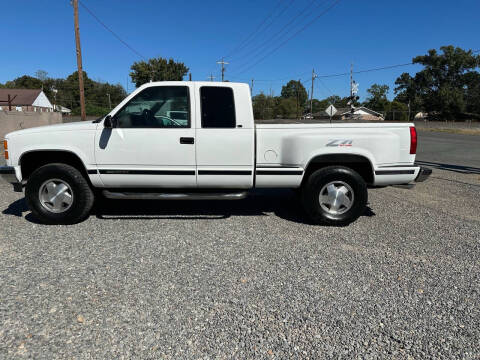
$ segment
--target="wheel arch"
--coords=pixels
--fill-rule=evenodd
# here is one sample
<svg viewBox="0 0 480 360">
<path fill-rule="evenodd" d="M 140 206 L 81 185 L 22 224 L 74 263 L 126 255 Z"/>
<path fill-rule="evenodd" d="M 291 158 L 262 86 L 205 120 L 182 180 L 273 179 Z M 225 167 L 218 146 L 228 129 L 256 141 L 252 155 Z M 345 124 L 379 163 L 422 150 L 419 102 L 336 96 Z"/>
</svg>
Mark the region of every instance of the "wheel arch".
<svg viewBox="0 0 480 360">
<path fill-rule="evenodd" d="M 367 184 L 374 184 L 374 168 L 373 163 L 366 155 L 343 153 L 335 153 L 333 154 L 324 154 L 313 156 L 306 165 L 303 178 L 302 183 L 315 171 L 328 166 L 344 166 L 350 168 L 358 173 L 364 179 Z"/>
<path fill-rule="evenodd" d="M 73 166 L 82 173 L 88 182 L 89 180 L 87 168 L 83 160 L 74 151 L 59 149 L 61 150 L 54 150 L 41 149 L 37 150 L 25 151 L 20 157 L 18 163 L 20 167 L 22 176 L 22 180 L 27 180 L 30 175 L 37 169 L 42 166 L 53 163 L 61 163 Z"/>
</svg>

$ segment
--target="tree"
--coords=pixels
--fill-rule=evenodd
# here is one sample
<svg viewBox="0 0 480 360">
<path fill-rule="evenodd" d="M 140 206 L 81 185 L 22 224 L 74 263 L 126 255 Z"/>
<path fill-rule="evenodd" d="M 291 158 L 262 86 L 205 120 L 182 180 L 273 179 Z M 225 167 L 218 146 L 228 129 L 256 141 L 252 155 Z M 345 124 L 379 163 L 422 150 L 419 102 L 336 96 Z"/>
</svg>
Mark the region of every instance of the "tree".
<svg viewBox="0 0 480 360">
<path fill-rule="evenodd" d="M 480 66 L 480 56 L 475 56 L 471 50 L 467 51 L 453 46 L 444 46 L 440 48 L 442 53 L 438 53 L 435 49 L 429 50 L 428 54 L 415 57 L 412 63 L 424 65 L 424 69 L 417 73 L 413 78 L 407 74 L 402 74 L 396 81 L 396 90 L 398 100 L 415 102 L 415 106 L 420 103 L 422 108 L 432 116 L 436 116 L 446 119 L 453 119 L 457 118 L 470 109 L 477 107 L 469 102 L 475 102 L 475 96 L 471 97 L 472 92 L 475 93 L 476 83 L 471 81 L 479 73 L 475 70 Z"/>
<path fill-rule="evenodd" d="M 171 57 L 169 60 L 159 57 L 157 58 L 152 58 L 147 61 L 143 61 L 135 62 L 131 67 L 132 72 L 130 74 L 132 81 L 138 87 L 151 81 L 181 81 L 190 69 L 183 64 L 185 63 L 175 62 Z"/>
<path fill-rule="evenodd" d="M 15 88 L 34 89 L 38 89 L 42 88 L 43 84 L 39 79 L 27 75 L 23 75 L 23 76 L 17 78 L 11 81 L 7 81 L 5 84 L 5 87 L 10 88 Z"/>
<path fill-rule="evenodd" d="M 300 81 L 292 80 L 290 80 L 287 84 L 282 87 L 281 93 L 281 97 L 285 99 L 290 98 L 294 98 L 296 99 L 298 95 L 298 97 L 300 106 L 303 108 L 303 105 L 306 103 L 308 96 L 307 92 L 305 88 L 301 83 Z"/>
<path fill-rule="evenodd" d="M 313 99 L 312 104 L 313 112 L 314 114 L 319 113 L 323 113 L 325 110 L 330 104 L 327 99 L 319 100 L 317 99 Z"/>
<path fill-rule="evenodd" d="M 276 109 L 276 99 L 270 96 L 266 96 L 263 92 L 257 95 L 252 98 L 254 117 L 256 119 L 272 119 L 275 117 Z"/>
<path fill-rule="evenodd" d="M 301 83 L 301 81 L 291 80 L 286 84 L 282 87 L 281 96 L 282 100 L 289 100 L 294 99 L 295 103 L 295 118 L 300 117 L 305 111 L 306 102 L 308 98 L 308 94 L 305 88 Z"/>
<path fill-rule="evenodd" d="M 470 72 L 465 75 L 465 83 L 466 87 L 465 90 L 465 94 L 466 112 L 468 117 L 472 118 L 479 118 L 480 112 L 480 73 L 476 72 Z"/>
<path fill-rule="evenodd" d="M 291 119 L 296 118 L 298 117 L 297 110 L 297 103 L 296 98 L 287 98 L 279 97 L 278 100 L 276 110 L 276 116 L 285 119 Z"/>
<path fill-rule="evenodd" d="M 74 72 L 65 79 L 60 78 L 56 79 L 46 77 L 43 81 L 37 78 L 26 75 L 20 77 L 6 83 L 4 87 L 13 88 L 39 89 L 43 87 L 43 91 L 52 104 L 59 105 L 72 109 L 72 113 L 76 114 L 80 112 L 78 77 L 78 72 Z M 85 97 L 87 115 L 102 115 L 110 111 L 109 102 L 107 94 L 110 94 L 112 106 L 115 106 L 123 100 L 127 95 L 123 87 L 119 84 L 112 84 L 91 80 L 88 76 L 86 72 L 83 72 L 84 79 Z M 57 90 L 54 93 L 53 89 Z"/>
<path fill-rule="evenodd" d="M 369 94 L 364 105 L 369 108 L 373 110 L 378 112 L 382 112 L 386 110 L 389 103 L 387 96 L 389 90 L 389 86 L 385 85 L 373 84 L 367 91 Z"/>
<path fill-rule="evenodd" d="M 37 70 L 35 73 L 35 77 L 41 81 L 44 82 L 48 77 L 48 73 L 44 70 Z"/>
<path fill-rule="evenodd" d="M 386 114 L 385 119 L 385 120 L 389 120 L 402 121 L 409 120 L 408 117 L 408 106 L 405 104 L 401 102 L 395 100 L 393 101 L 388 103 L 388 104 L 385 109 Z"/>
</svg>

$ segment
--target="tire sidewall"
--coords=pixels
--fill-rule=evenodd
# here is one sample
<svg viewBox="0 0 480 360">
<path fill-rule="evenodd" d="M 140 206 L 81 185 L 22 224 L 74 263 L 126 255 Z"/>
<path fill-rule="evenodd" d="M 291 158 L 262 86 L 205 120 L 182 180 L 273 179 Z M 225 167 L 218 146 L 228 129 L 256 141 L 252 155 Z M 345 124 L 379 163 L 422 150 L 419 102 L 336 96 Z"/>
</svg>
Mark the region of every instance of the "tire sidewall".
<svg viewBox="0 0 480 360">
<path fill-rule="evenodd" d="M 25 194 L 27 203 L 33 214 L 43 222 L 48 223 L 66 224 L 74 222 L 81 217 L 84 212 L 85 207 L 88 206 L 86 197 L 84 196 L 84 184 L 85 180 L 81 173 L 76 169 L 70 166 L 62 164 L 50 164 L 37 169 L 30 177 L 27 183 Z M 69 209 L 61 213 L 55 213 L 48 210 L 41 203 L 39 197 L 39 191 L 42 184 L 51 179 L 58 179 L 67 183 L 70 187 L 73 194 L 73 202 Z"/>
<path fill-rule="evenodd" d="M 328 167 L 316 171 L 310 175 L 303 192 L 303 201 L 306 211 L 315 222 L 336 225 L 345 225 L 350 223 L 357 219 L 365 210 L 368 199 L 368 193 L 366 183 L 360 175 L 351 169 L 344 167 Z M 348 211 L 342 214 L 338 214 L 334 215 L 329 213 L 322 208 L 320 204 L 319 197 L 321 189 L 329 182 L 341 181 L 346 183 L 352 188 L 354 195 L 353 205 Z"/>
</svg>

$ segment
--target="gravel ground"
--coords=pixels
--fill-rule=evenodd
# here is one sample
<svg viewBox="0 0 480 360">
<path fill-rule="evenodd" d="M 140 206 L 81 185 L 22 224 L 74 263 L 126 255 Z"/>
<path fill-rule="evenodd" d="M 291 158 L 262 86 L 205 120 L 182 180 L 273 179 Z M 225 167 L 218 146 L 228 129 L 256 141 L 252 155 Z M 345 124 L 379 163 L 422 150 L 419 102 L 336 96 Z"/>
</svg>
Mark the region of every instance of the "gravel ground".
<svg viewBox="0 0 480 360">
<path fill-rule="evenodd" d="M 356 223 L 344 228 L 314 226 L 305 222 L 295 198 L 287 191 L 267 191 L 238 202 L 103 202 L 86 222 L 73 226 L 46 226 L 37 224 L 27 209 L 22 195 L 12 192 L 5 183 L 0 188 L 0 358 L 63 358 L 268 359 L 307 358 L 415 359 L 438 358 L 480 359 L 480 267 L 478 261 L 480 254 L 480 176 L 435 170 L 431 179 L 412 190 L 386 188 L 370 190 L 369 210 Z"/>
</svg>

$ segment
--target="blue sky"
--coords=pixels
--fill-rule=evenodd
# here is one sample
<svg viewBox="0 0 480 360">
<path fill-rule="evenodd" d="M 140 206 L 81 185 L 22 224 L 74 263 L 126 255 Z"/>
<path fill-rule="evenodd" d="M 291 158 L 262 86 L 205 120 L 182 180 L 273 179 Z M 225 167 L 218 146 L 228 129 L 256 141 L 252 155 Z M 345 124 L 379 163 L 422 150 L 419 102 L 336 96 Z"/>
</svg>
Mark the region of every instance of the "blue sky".
<svg viewBox="0 0 480 360">
<path fill-rule="evenodd" d="M 210 73 L 220 79 L 219 66 L 215 62 L 232 51 L 269 15 L 274 12 L 265 25 L 273 21 L 265 31 L 259 31 L 248 42 L 246 47 L 228 58 L 226 78 L 230 80 L 245 81 L 255 78 L 254 93 L 273 91 L 277 96 L 287 79 L 305 79 L 307 89 L 312 67 L 320 75 L 348 72 L 352 61 L 356 70 L 360 70 L 409 62 L 413 56 L 423 54 L 429 49 L 451 44 L 469 49 L 480 49 L 478 18 L 480 11 L 480 1 L 476 0 L 404 0 L 400 1 L 380 0 L 341 0 L 334 8 L 262 61 L 250 68 L 256 62 L 320 14 L 332 0 L 235 0 L 169 1 L 147 0 L 128 1 L 120 0 L 82 0 L 84 4 L 124 40 L 145 57 L 170 57 L 183 62 L 190 68 L 194 80 L 205 80 Z M 76 70 L 76 64 L 72 7 L 69 0 L 26 0 L 22 1 L 0 0 L 2 16 L 0 25 L 3 41 L 0 58 L 0 83 L 25 74 L 32 75 L 39 69 L 46 70 L 51 77 L 64 77 Z M 139 58 L 96 22 L 84 9 L 80 6 L 80 26 L 84 69 L 92 79 L 122 84 L 126 88 L 130 65 Z M 418 67 L 406 67 L 355 75 L 360 87 L 360 94 L 364 99 L 367 88 L 374 83 L 388 84 L 393 90 L 395 80 L 403 71 L 414 72 Z M 334 93 L 343 96 L 349 93 L 349 77 L 336 77 L 316 81 L 315 97 L 324 98 Z M 307 9 L 282 34 L 281 29 L 305 9 Z M 265 43 L 271 44 L 266 50 L 259 46 Z M 128 82 L 130 92 L 134 86 Z"/>
</svg>

